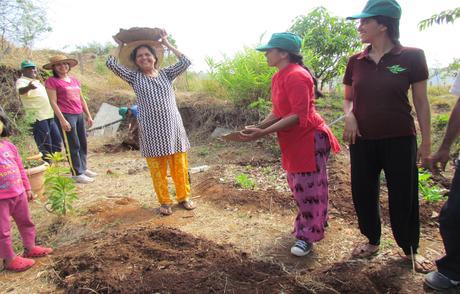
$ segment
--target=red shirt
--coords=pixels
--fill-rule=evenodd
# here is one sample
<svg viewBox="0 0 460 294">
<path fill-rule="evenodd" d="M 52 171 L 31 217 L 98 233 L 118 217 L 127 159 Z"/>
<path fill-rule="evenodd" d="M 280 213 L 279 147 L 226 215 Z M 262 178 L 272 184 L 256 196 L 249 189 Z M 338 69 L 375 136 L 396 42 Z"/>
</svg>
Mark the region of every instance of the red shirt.
<svg viewBox="0 0 460 294">
<path fill-rule="evenodd" d="M 377 65 L 369 56 L 370 46 L 360 53 L 353 56 L 349 59 L 344 78 L 342 83 L 352 87 L 353 112 L 357 120 L 362 139 L 381 139 L 415 135 L 416 131 L 413 118 L 411 114 L 412 108 L 408 99 L 408 91 L 411 84 L 428 79 L 428 70 L 424 54 L 422 50 L 415 48 L 403 47 L 397 44 L 389 53 L 385 54 Z"/>
<path fill-rule="evenodd" d="M 300 65 L 291 63 L 276 73 L 272 79 L 272 103 L 273 107 L 272 111 L 275 116 L 279 118 L 283 118 L 295 114 L 299 116 L 299 123 L 291 128 L 277 132 L 278 140 L 280 145 L 282 160 L 282 167 L 288 172 L 298 173 L 299 172 L 310 172 L 316 170 L 314 138 L 315 129 L 323 131 L 328 135 L 331 146 L 334 152 L 338 152 L 340 149 L 338 142 L 315 109 L 314 102 L 314 84 L 311 75 Z"/>
</svg>

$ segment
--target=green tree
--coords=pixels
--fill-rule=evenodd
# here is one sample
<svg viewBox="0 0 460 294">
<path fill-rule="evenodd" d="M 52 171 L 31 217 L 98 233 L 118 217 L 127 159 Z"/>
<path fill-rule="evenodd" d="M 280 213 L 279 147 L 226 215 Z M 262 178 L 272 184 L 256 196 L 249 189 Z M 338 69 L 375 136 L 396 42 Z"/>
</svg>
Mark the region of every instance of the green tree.
<svg viewBox="0 0 460 294">
<path fill-rule="evenodd" d="M 460 7 L 455 8 L 450 10 L 446 10 L 434 15 L 427 19 L 423 20 L 419 23 L 419 30 L 424 30 L 436 23 L 437 24 L 450 23 L 454 23 L 456 19 L 460 18 Z"/>
<path fill-rule="evenodd" d="M 319 88 L 322 89 L 325 84 L 338 76 L 342 75 L 345 69 L 348 57 L 361 48 L 361 43 L 354 23 L 339 17 L 331 16 L 325 7 L 318 7 L 305 16 L 300 16 L 295 19 L 293 24 L 289 30 L 303 38 L 302 54 L 304 55 L 304 62 L 314 73 L 319 82 Z"/>
<path fill-rule="evenodd" d="M 51 27 L 48 24 L 46 16 L 46 10 L 40 0 L 0 0 L 0 20 L 1 48 L 3 52 L 7 45 L 6 40 L 22 45 L 22 46 L 31 48 L 35 40 L 36 40 L 43 34 L 51 31 Z"/>
<path fill-rule="evenodd" d="M 107 42 L 104 44 L 94 41 L 87 44 L 88 45 L 77 46 L 77 52 L 84 53 L 92 53 L 98 55 L 105 55 L 109 54 L 110 50 L 111 50 L 117 47 L 112 42 Z"/>
</svg>

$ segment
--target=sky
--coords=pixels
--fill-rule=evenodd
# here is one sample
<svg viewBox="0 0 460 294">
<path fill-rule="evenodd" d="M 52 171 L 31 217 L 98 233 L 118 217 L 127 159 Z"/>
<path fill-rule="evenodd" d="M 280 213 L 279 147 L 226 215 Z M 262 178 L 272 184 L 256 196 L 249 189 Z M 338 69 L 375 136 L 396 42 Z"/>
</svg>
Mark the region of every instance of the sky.
<svg viewBox="0 0 460 294">
<path fill-rule="evenodd" d="M 112 36 L 116 34 L 120 28 L 127 29 L 131 27 L 162 27 L 176 40 L 178 48 L 192 60 L 193 64 L 191 69 L 195 71 L 204 71 L 208 69 L 205 59 L 209 56 L 215 60 L 222 60 L 224 56 L 231 56 L 247 47 L 255 47 L 260 41 L 267 42 L 272 33 L 287 31 L 297 16 L 305 15 L 317 6 L 324 6 L 332 15 L 344 17 L 360 12 L 367 1 L 363 0 L 226 0 L 136 0 L 122 1 L 116 0 L 108 1 L 86 0 L 73 1 L 61 0 L 44 0 L 48 7 L 48 20 L 53 30 L 35 43 L 35 49 L 56 49 L 68 52 L 80 46 L 95 42 L 104 43 L 113 41 Z M 420 33 L 417 27 L 418 22 L 429 17 L 435 13 L 460 6 L 460 0 L 399 0 L 402 10 L 402 17 L 400 23 L 400 40 L 403 45 L 420 48 L 425 51 L 429 67 L 439 67 L 446 66 L 456 58 L 460 58 L 460 19 L 454 24 L 435 25 Z"/>
</svg>

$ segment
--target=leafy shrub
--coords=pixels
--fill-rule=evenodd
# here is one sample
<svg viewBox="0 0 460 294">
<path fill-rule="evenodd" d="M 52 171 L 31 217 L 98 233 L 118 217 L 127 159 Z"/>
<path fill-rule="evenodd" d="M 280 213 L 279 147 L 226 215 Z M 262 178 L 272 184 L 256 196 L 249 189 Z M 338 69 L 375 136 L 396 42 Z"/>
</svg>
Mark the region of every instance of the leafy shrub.
<svg viewBox="0 0 460 294">
<path fill-rule="evenodd" d="M 75 185 L 73 179 L 65 175 L 69 172 L 68 168 L 62 166 L 62 162 L 65 160 L 62 153 L 55 152 L 54 154 L 48 156 L 52 164 L 45 173 L 45 194 L 47 197 L 46 207 L 51 211 L 60 215 L 66 215 L 68 212 L 73 210 L 73 202 L 78 198 Z"/>
<path fill-rule="evenodd" d="M 238 175 L 237 175 L 235 179 L 236 185 L 242 188 L 247 189 L 254 189 L 255 187 L 255 183 L 247 174 L 241 173 Z"/>
<path fill-rule="evenodd" d="M 437 186 L 435 185 L 431 179 L 431 173 L 422 169 L 419 169 L 419 190 L 423 198 L 427 201 L 432 202 L 436 202 L 444 199 L 444 197 L 441 193 L 441 189 Z"/>
<path fill-rule="evenodd" d="M 225 90 L 228 97 L 236 106 L 245 107 L 252 103 L 261 99 L 268 100 L 270 96 L 271 78 L 276 69 L 269 67 L 263 54 L 251 48 L 245 48 L 243 51 L 238 53 L 232 58 L 225 57 L 223 61 L 218 63 L 209 58 L 207 62 L 210 68 L 210 74 Z"/>
<path fill-rule="evenodd" d="M 266 115 L 271 112 L 272 107 L 272 103 L 271 100 L 261 99 L 263 98 L 258 98 L 257 100 L 249 104 L 249 108 L 254 109 L 258 111 L 260 116 L 265 115 Z"/>
</svg>

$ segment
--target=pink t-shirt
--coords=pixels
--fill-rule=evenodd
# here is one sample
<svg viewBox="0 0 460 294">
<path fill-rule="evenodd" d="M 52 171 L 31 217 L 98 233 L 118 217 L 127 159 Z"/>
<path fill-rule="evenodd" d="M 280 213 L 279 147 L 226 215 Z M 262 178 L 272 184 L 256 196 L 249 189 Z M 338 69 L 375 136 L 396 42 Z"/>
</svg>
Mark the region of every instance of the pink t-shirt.
<svg viewBox="0 0 460 294">
<path fill-rule="evenodd" d="M 27 190 L 31 190 L 31 187 L 25 171 L 22 164 L 22 161 L 16 147 L 10 142 L 6 140 L 1 140 L 0 143 L 0 199 L 7 199 L 11 198 L 16 197 L 22 194 Z"/>
<path fill-rule="evenodd" d="M 56 91 L 57 99 L 57 104 L 62 113 L 71 114 L 81 114 L 83 111 L 81 100 L 81 93 L 80 82 L 76 79 L 70 76 L 70 82 L 54 77 L 49 77 L 45 82 L 45 87 Z"/>
</svg>

